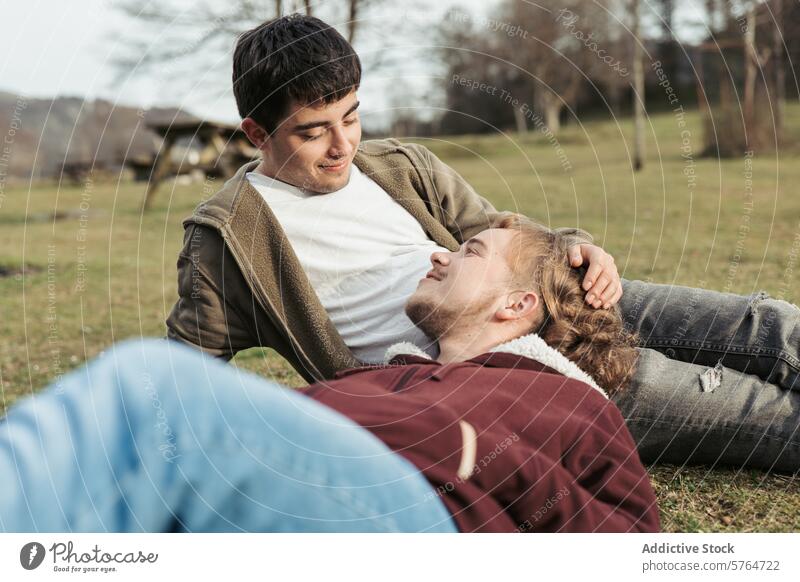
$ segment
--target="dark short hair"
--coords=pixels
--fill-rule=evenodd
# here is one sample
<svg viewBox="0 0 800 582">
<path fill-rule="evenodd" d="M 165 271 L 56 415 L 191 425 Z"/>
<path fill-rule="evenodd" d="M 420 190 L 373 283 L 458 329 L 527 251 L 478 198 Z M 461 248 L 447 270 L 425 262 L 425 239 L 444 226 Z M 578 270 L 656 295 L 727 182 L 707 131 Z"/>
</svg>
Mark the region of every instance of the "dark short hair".
<svg viewBox="0 0 800 582">
<path fill-rule="evenodd" d="M 305 105 L 320 101 L 328 105 L 341 99 L 360 85 L 361 65 L 359 58 L 348 41 L 332 27 L 317 18 L 300 14 L 292 14 L 268 21 L 238 37 L 233 58 L 233 91 L 241 118 L 251 117 L 271 134 L 285 117 L 292 103 Z"/>
</svg>

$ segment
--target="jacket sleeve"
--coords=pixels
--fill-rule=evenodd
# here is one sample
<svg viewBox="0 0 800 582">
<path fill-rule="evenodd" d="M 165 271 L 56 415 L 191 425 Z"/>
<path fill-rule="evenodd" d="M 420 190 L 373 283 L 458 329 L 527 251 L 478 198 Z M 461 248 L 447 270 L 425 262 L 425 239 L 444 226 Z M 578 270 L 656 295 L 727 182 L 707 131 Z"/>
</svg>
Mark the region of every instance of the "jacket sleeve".
<svg viewBox="0 0 800 582">
<path fill-rule="evenodd" d="M 504 491 L 510 512 L 518 525 L 519 531 L 592 532 L 658 532 L 660 527 L 657 502 L 647 474 L 639 459 L 634 443 L 619 412 L 613 404 L 608 404 L 599 414 L 596 420 L 561 459 L 551 458 L 539 450 L 520 464 L 520 473 L 507 480 Z"/>
<path fill-rule="evenodd" d="M 487 229 L 500 214 L 488 200 L 478 194 L 471 185 L 452 168 L 443 162 L 427 148 L 420 144 L 403 144 L 413 151 L 419 158 L 424 167 L 430 174 L 435 196 L 443 212 L 442 221 L 448 231 L 461 243 L 483 230 Z M 554 229 L 555 231 L 567 236 L 570 244 L 593 243 L 593 238 L 589 233 L 581 229 L 567 227 Z"/>
<path fill-rule="evenodd" d="M 179 297 L 166 321 L 168 338 L 193 346 L 209 354 L 229 361 L 238 351 L 259 345 L 246 316 L 246 309 L 238 299 L 247 285 L 218 233 L 212 229 L 195 224 L 189 224 L 184 235 L 184 244 L 177 261 Z"/>
</svg>

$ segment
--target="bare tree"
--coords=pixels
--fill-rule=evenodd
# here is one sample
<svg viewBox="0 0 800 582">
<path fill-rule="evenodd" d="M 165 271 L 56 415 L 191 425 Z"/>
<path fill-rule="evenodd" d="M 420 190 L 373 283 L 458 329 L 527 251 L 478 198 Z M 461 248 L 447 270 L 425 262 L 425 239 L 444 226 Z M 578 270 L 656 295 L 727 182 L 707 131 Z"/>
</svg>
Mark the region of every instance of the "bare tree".
<svg viewBox="0 0 800 582">
<path fill-rule="evenodd" d="M 349 0 L 348 23 L 348 30 L 347 35 L 348 41 L 352 44 L 355 38 L 355 34 L 357 27 L 358 20 L 362 10 L 370 0 Z"/>
<path fill-rule="evenodd" d="M 655 0 L 654 4 L 655 12 L 661 32 L 656 49 L 658 52 L 658 59 L 662 64 L 662 68 L 666 75 L 669 79 L 676 80 L 680 56 L 680 46 L 676 38 L 675 22 L 678 4 L 678 0 Z"/>
<path fill-rule="evenodd" d="M 773 59 L 775 87 L 774 91 L 776 104 L 776 138 L 779 144 L 783 141 L 783 133 L 785 121 L 785 98 L 786 89 L 785 68 L 783 55 L 784 51 L 784 9 L 783 0 L 773 0 L 775 21 L 773 29 Z"/>
<path fill-rule="evenodd" d="M 634 89 L 633 93 L 634 105 L 634 170 L 639 171 L 644 167 L 645 145 L 645 91 L 641 29 L 640 0 L 631 0 L 631 12 L 633 23 L 632 27 L 634 48 L 633 55 L 633 67 Z"/>
<path fill-rule="evenodd" d="M 754 126 L 754 104 L 756 84 L 757 69 L 762 66 L 763 61 L 758 52 L 755 41 L 756 29 L 756 7 L 751 3 L 746 8 L 746 21 L 743 38 L 745 74 L 744 85 L 744 132 L 745 146 L 747 150 L 751 150 L 753 137 L 749 132 Z"/>
<path fill-rule="evenodd" d="M 704 107 L 706 155 L 735 156 L 745 151 L 762 151 L 781 141 L 783 130 L 785 74 L 782 53 L 787 49 L 783 46 L 782 3 L 778 0 L 706 0 L 706 18 L 710 25 L 708 40 L 699 45 L 706 61 L 716 62 L 715 78 L 704 75 L 703 95 L 717 93 L 717 102 L 715 106 Z M 767 106 L 756 106 L 760 102 Z"/>
<path fill-rule="evenodd" d="M 538 0 L 534 2 L 503 0 L 491 19 L 471 19 L 463 11 L 455 10 L 454 16 L 446 18 L 442 28 L 445 50 L 441 51 L 450 78 L 475 79 L 490 87 L 491 97 L 480 91 L 467 91 L 451 83 L 446 89 L 448 104 L 453 111 L 446 114 L 444 128 L 459 131 L 478 131 L 482 125 L 473 118 L 502 127 L 513 127 L 521 133 L 533 126 L 559 132 L 564 109 L 575 109 L 580 100 L 598 99 L 608 104 L 607 97 L 612 96 L 611 110 L 616 110 L 622 93 L 630 85 L 630 49 L 621 15 L 630 0 Z"/>
<path fill-rule="evenodd" d="M 785 111 L 785 75 L 783 57 L 784 48 L 782 31 L 783 9 L 782 0 L 773 0 L 773 12 L 768 11 L 768 5 L 751 0 L 745 4 L 745 24 L 743 32 L 743 41 L 745 69 L 744 96 L 745 122 L 745 145 L 748 150 L 764 146 L 766 139 L 758 134 L 763 132 L 764 121 L 757 118 L 755 103 L 760 84 L 763 93 L 771 98 L 774 117 L 774 134 L 771 139 L 780 143 L 782 139 Z M 765 38 L 763 43 L 758 44 L 759 23 L 761 33 Z"/>
<path fill-rule="evenodd" d="M 437 53 L 445 69 L 445 78 L 449 81 L 445 86 L 444 93 L 446 109 L 441 115 L 439 126 L 443 131 L 451 133 L 480 133 L 495 127 L 507 127 L 512 124 L 520 131 L 527 131 L 527 121 L 519 106 L 515 107 L 511 101 L 528 95 L 530 86 L 530 77 L 519 67 L 513 65 L 513 55 L 507 54 L 507 47 L 500 37 L 484 27 L 466 11 L 454 6 L 445 16 L 439 29 L 436 43 L 439 47 Z M 463 87 L 458 81 L 462 79 L 482 83 L 491 89 L 487 91 L 475 90 Z"/>
<path fill-rule="evenodd" d="M 559 131 L 562 111 L 568 106 L 574 107 L 581 91 L 598 62 L 597 58 L 588 51 L 586 46 L 603 42 L 605 16 L 601 3 L 591 3 L 578 0 L 540 0 L 535 3 L 526 3 L 513 0 L 505 0 L 498 11 L 502 20 L 510 27 L 518 27 L 520 34 L 506 34 L 498 49 L 500 53 L 525 70 L 530 79 L 530 90 L 535 108 L 544 120 L 544 124 L 553 132 Z"/>
<path fill-rule="evenodd" d="M 116 0 L 115 5 L 119 12 L 127 16 L 135 24 L 124 31 L 113 31 L 114 36 L 121 36 L 122 44 L 128 48 L 114 63 L 121 75 L 171 64 L 184 59 L 195 59 L 224 54 L 238 34 L 271 18 L 294 12 L 302 12 L 311 16 L 313 12 L 311 0 L 237 0 L 221 1 L 209 0 L 195 4 L 188 11 L 175 0 L 162 0 L 156 5 L 148 4 L 144 7 L 137 0 Z M 385 0 L 340 0 L 324 4 L 332 19 L 342 19 L 342 10 L 347 15 L 345 36 L 352 42 L 367 9 L 380 5 Z M 152 30 L 159 30 L 161 36 L 157 42 L 150 42 Z"/>
</svg>

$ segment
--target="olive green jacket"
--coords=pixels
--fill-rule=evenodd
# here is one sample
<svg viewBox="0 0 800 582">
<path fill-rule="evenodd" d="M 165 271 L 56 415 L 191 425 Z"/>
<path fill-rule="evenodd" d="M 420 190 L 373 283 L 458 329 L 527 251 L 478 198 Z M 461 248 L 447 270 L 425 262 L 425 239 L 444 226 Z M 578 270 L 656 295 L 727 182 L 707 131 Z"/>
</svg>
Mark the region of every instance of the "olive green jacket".
<svg viewBox="0 0 800 582">
<path fill-rule="evenodd" d="M 333 325 L 313 289 L 279 222 L 267 204 L 245 176 L 259 164 L 255 161 L 245 165 L 212 197 L 198 206 L 192 216 L 184 220 L 184 245 L 178 257 L 178 299 L 166 321 L 169 338 L 189 344 L 216 356 L 229 359 L 241 350 L 258 346 L 274 348 L 309 382 L 331 378 L 337 371 L 360 365 Z M 355 165 L 380 186 L 418 221 L 431 239 L 441 246 L 453 251 L 465 240 L 489 226 L 498 213 L 492 205 L 480 196 L 453 170 L 423 146 L 387 139 L 361 142 L 354 159 Z M 588 234 L 577 229 L 563 229 L 576 237 L 576 242 L 592 241 Z"/>
</svg>

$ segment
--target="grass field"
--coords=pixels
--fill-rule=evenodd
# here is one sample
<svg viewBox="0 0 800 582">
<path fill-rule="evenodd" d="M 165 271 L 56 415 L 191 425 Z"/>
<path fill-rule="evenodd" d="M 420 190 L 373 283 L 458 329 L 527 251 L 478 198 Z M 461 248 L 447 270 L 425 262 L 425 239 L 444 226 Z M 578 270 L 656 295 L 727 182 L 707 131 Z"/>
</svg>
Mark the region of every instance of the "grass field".
<svg viewBox="0 0 800 582">
<path fill-rule="evenodd" d="M 499 208 L 520 211 L 552 226 L 577 225 L 595 234 L 596 242 L 613 254 L 624 277 L 750 293 L 761 289 L 793 303 L 797 298 L 792 242 L 800 235 L 800 147 L 790 142 L 776 154 L 727 160 L 697 159 L 702 140 L 697 117 L 689 113 L 684 121 L 669 113 L 650 118 L 647 167 L 634 175 L 629 159 L 631 124 L 600 121 L 565 128 L 555 143 L 542 134 L 416 140 L 430 147 Z M 143 183 L 90 183 L 79 187 L 42 184 L 8 187 L 0 192 L 0 382 L 3 408 L 121 340 L 133 336 L 164 336 L 164 319 L 176 298 L 175 261 L 182 239 L 181 222 L 205 194 L 203 185 L 164 186 L 152 211 L 143 217 L 140 210 Z M 669 531 L 800 531 L 800 486 L 798 479 L 759 472 L 655 465 L 650 470 L 661 505 L 663 527 Z M 272 351 L 257 349 L 238 354 L 233 363 L 290 385 L 302 385 L 302 380 Z M 800 135 L 800 106 L 788 106 L 786 136 Z"/>
</svg>

